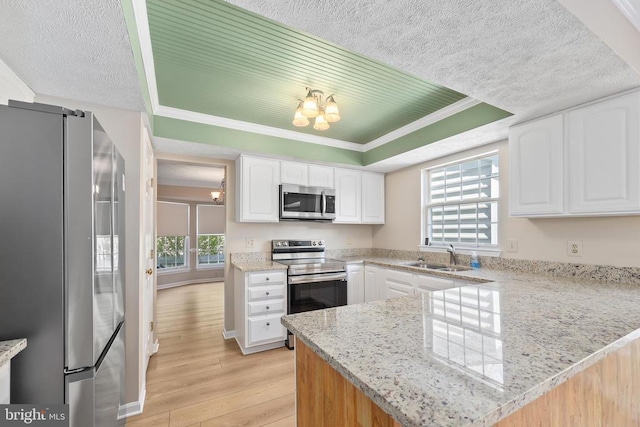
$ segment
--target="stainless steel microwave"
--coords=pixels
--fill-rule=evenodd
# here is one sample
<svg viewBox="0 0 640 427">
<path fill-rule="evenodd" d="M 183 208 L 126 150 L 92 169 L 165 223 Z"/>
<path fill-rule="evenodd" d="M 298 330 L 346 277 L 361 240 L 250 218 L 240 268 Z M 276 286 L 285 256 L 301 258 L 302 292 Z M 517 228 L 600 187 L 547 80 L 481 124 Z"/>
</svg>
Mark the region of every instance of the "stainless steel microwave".
<svg viewBox="0 0 640 427">
<path fill-rule="evenodd" d="M 280 220 L 299 220 L 322 221 L 330 222 L 334 220 L 336 216 L 335 203 L 335 189 L 316 187 L 308 187 L 286 184 L 280 185 L 280 198 L 279 202 L 280 210 Z"/>
</svg>

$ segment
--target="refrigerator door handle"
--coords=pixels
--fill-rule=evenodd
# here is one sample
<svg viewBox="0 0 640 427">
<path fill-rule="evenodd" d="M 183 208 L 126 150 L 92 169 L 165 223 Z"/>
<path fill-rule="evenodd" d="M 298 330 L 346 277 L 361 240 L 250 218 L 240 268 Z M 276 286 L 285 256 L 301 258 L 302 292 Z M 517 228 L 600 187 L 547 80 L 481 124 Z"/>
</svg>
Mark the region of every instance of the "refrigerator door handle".
<svg viewBox="0 0 640 427">
<path fill-rule="evenodd" d="M 92 166 L 90 160 L 93 156 L 93 144 L 86 141 L 92 135 L 91 122 L 91 114 L 88 119 L 71 116 L 65 117 L 64 151 L 65 162 L 64 187 L 65 248 L 66 258 L 64 283 L 65 289 L 65 361 L 64 367 L 72 371 L 94 365 L 95 361 L 93 346 L 94 338 L 94 295 L 93 272 L 94 264 L 93 231 L 94 227 L 93 198 L 94 187 Z"/>
</svg>

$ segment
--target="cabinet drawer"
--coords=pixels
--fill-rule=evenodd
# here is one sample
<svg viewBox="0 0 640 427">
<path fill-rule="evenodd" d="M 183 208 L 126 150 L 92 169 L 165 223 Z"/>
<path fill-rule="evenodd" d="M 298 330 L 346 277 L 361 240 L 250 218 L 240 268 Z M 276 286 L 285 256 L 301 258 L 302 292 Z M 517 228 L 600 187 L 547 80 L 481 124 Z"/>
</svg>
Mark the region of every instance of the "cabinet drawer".
<svg viewBox="0 0 640 427">
<path fill-rule="evenodd" d="M 269 271 L 271 272 L 249 273 L 249 280 L 248 282 L 249 286 L 255 286 L 275 284 L 285 284 L 285 273 L 282 271 Z"/>
<path fill-rule="evenodd" d="M 266 315 L 274 313 L 284 313 L 284 298 L 279 300 L 272 300 L 257 302 L 248 303 L 248 316 L 262 315 Z"/>
<path fill-rule="evenodd" d="M 286 287 L 283 283 L 282 285 L 272 286 L 265 286 L 250 288 L 248 290 L 248 301 L 257 301 L 267 299 L 279 299 L 284 298 L 286 291 Z"/>
<path fill-rule="evenodd" d="M 437 278 L 432 276 L 421 275 L 417 277 L 417 287 L 428 290 L 437 290 L 448 289 L 454 287 L 454 280 L 452 279 Z"/>
<path fill-rule="evenodd" d="M 286 336 L 286 329 L 282 325 L 280 320 L 283 314 L 277 314 L 275 315 L 266 316 L 255 319 L 248 319 L 248 344 L 251 345 L 258 343 L 263 343 L 269 341 L 273 341 L 284 340 Z"/>
</svg>

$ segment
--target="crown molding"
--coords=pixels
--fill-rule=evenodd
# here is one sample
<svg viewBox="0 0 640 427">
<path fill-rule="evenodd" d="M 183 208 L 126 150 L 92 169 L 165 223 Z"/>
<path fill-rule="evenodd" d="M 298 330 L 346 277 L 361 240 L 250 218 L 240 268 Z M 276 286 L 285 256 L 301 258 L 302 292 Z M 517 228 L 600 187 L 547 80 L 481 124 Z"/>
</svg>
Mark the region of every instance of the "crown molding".
<svg viewBox="0 0 640 427">
<path fill-rule="evenodd" d="M 471 97 L 467 97 L 463 99 L 406 125 L 365 144 L 364 148 L 364 152 L 371 150 L 393 141 L 418 130 L 472 107 L 482 102 Z"/>
<path fill-rule="evenodd" d="M 141 52 L 144 71 L 147 81 L 152 110 L 152 114 L 155 114 L 159 106 L 159 101 L 154 61 L 150 33 L 147 11 L 146 0 L 132 0 L 132 3 Z"/>
<path fill-rule="evenodd" d="M 147 12 L 146 0 L 132 0 L 135 21 L 142 54 L 142 60 L 154 115 L 243 131 L 305 142 L 360 152 L 366 152 L 398 139 L 402 137 L 481 103 L 481 101 L 468 97 L 395 130 L 365 144 L 361 144 L 288 130 L 244 121 L 237 120 L 160 105 L 159 100 Z"/>
<path fill-rule="evenodd" d="M 635 3 L 629 0 L 611 0 L 620 10 L 631 23 L 635 26 L 638 31 L 640 31 L 640 3 L 636 2 Z"/>
<path fill-rule="evenodd" d="M 277 137 L 345 149 L 354 151 L 363 152 L 364 150 L 363 144 L 359 144 L 325 137 L 307 134 L 253 123 L 216 116 L 160 105 L 155 113 L 155 115 L 176 119 L 239 130 L 254 133 Z"/>
</svg>

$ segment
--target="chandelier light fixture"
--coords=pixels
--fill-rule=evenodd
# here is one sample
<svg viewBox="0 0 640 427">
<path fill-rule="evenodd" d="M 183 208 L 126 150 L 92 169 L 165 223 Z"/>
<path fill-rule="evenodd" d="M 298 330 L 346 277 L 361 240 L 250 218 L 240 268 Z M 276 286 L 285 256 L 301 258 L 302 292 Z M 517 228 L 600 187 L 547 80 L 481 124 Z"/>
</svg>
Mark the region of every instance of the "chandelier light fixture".
<svg viewBox="0 0 640 427">
<path fill-rule="evenodd" d="M 213 203 L 217 205 L 221 205 L 224 204 L 225 188 L 226 187 L 225 178 L 223 178 L 220 185 L 219 189 L 215 190 L 211 192 L 211 196 Z"/>
<path fill-rule="evenodd" d="M 323 100 L 324 93 L 319 90 L 306 88 L 307 94 L 304 100 L 300 100 L 294 115 L 293 125 L 300 127 L 308 126 L 310 123 L 309 119 L 315 118 L 313 128 L 317 130 L 325 130 L 330 128 L 329 123 L 337 122 L 341 119 L 338 107 L 334 99 L 334 94 L 330 95 Z"/>
</svg>

